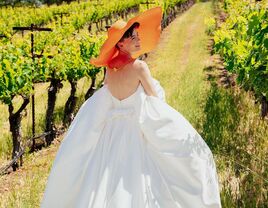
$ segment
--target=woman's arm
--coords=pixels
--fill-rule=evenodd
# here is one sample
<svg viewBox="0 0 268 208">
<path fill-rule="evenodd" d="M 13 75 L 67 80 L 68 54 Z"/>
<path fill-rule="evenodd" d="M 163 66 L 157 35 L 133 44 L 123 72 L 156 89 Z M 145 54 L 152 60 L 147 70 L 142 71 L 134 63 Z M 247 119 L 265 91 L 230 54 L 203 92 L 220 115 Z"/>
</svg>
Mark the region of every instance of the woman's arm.
<svg viewBox="0 0 268 208">
<path fill-rule="evenodd" d="M 142 61 L 139 61 L 137 69 L 139 78 L 142 84 L 147 95 L 151 96 L 152 95 L 158 98 L 157 93 L 154 87 L 153 79 L 150 72 L 149 68 L 146 62 Z"/>
</svg>

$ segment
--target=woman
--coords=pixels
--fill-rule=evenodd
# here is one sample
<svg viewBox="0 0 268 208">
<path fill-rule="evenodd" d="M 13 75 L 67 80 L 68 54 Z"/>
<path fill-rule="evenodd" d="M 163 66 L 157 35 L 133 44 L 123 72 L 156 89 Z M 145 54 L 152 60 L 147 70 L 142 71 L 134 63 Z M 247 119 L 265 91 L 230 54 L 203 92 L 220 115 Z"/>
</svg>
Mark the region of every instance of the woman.
<svg viewBox="0 0 268 208">
<path fill-rule="evenodd" d="M 132 58 L 134 53 L 141 49 L 139 35 L 136 29 L 139 27 L 139 23 L 135 22 L 124 34 L 116 45 L 119 52 L 117 56 L 109 62 L 108 67 L 105 78 L 105 84 L 109 83 L 107 86 L 110 91 L 114 95 L 119 99 L 117 100 L 122 100 L 135 92 L 140 83 L 141 83 L 147 95 L 151 95 L 158 96 L 153 86 L 153 83 L 151 75 L 147 65 L 145 62 L 138 59 Z"/>
<path fill-rule="evenodd" d="M 145 62 L 137 59 L 138 56 L 153 49 L 160 38 L 162 11 L 160 6 L 146 11 L 126 22 L 118 21 L 111 26 L 108 31 L 108 38 L 102 46 L 99 57 L 95 59 L 91 59 L 91 63 L 97 66 L 107 66 L 105 85 L 97 90 L 80 108 L 62 142 L 55 158 L 48 180 L 42 203 L 41 208 L 149 208 L 220 208 L 221 206 L 216 168 L 212 153 L 207 145 L 198 133 L 182 115 L 165 102 L 165 93 L 159 82 L 151 76 L 149 69 Z"/>
</svg>

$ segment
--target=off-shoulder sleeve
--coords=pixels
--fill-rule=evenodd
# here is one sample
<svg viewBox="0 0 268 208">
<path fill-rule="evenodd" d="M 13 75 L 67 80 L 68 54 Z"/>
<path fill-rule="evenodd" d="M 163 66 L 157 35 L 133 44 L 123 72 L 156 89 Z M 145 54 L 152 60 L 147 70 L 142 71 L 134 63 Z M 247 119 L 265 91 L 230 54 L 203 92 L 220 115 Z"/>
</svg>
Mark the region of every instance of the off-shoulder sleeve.
<svg viewBox="0 0 268 208">
<path fill-rule="evenodd" d="M 166 102 L 165 92 L 163 88 L 158 80 L 152 77 L 154 86 L 158 96 L 162 101 Z"/>
<path fill-rule="evenodd" d="M 164 90 L 156 79 L 154 82 L 161 99 L 154 96 L 149 96 L 145 95 L 143 100 L 141 114 L 139 122 L 142 131 L 146 142 L 146 150 L 149 154 L 149 160 L 152 161 L 157 170 L 160 175 L 155 174 L 151 176 L 151 181 L 158 181 L 162 180 L 169 188 L 169 192 L 178 203 L 183 207 L 206 207 L 221 208 L 220 194 L 216 166 L 213 155 L 209 147 L 201 136 L 182 114 L 162 100 L 164 100 Z M 146 164 L 149 167 L 151 163 Z M 161 193 L 162 197 L 165 194 Z"/>
</svg>

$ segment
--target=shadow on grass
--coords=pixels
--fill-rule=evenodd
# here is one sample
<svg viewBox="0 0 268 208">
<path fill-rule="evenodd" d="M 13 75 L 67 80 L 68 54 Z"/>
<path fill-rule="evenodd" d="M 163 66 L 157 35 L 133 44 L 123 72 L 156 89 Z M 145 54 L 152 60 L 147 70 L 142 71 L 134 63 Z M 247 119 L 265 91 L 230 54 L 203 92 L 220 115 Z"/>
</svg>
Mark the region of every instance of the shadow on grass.
<svg viewBox="0 0 268 208">
<path fill-rule="evenodd" d="M 204 107 L 204 120 L 202 124 L 202 136 L 213 152 L 219 156 L 218 165 L 220 174 L 222 178 L 222 185 L 221 194 L 222 206 L 230 208 L 234 207 L 245 208 L 251 207 L 253 208 L 258 207 L 262 208 L 267 207 L 267 196 L 268 184 L 267 173 L 264 171 L 267 167 L 267 163 L 265 163 L 265 153 L 261 151 L 263 141 L 267 134 L 258 128 L 268 125 L 261 122 L 259 116 L 247 104 L 248 100 L 239 93 L 235 93 L 234 88 L 225 88 L 217 84 L 217 77 L 215 68 L 210 66 L 203 69 L 207 75 L 207 79 L 210 83 L 210 87 Z"/>
<path fill-rule="evenodd" d="M 237 128 L 240 121 L 239 113 L 237 107 L 235 99 L 230 91 L 223 90 L 218 88 L 216 83 L 212 82 L 212 83 L 206 102 L 204 110 L 205 118 L 203 125 L 203 135 L 211 149 L 217 152 L 220 151 L 228 152 L 232 151 L 232 147 L 234 140 L 234 136 Z"/>
</svg>

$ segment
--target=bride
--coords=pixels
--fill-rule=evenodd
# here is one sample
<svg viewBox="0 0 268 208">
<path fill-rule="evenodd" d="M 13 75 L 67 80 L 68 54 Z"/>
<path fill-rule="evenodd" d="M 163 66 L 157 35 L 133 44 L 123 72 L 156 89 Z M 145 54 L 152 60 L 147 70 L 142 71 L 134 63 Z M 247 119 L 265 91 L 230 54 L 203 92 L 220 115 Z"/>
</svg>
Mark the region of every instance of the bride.
<svg viewBox="0 0 268 208">
<path fill-rule="evenodd" d="M 108 38 L 103 45 L 98 58 L 89 60 L 91 64 L 107 67 L 104 86 L 100 88 L 88 99 L 82 105 L 66 133 L 57 153 L 48 179 L 40 208 L 221 208 L 220 194 L 216 167 L 211 150 L 199 134 L 186 119 L 177 111 L 166 103 L 164 90 L 158 81 L 151 76 L 150 71 L 146 63 L 138 59 L 141 54 L 151 51 L 157 44 L 160 36 L 162 12 L 161 7 L 156 7 L 142 13 L 126 22 L 119 20 L 108 29 Z"/>
</svg>

